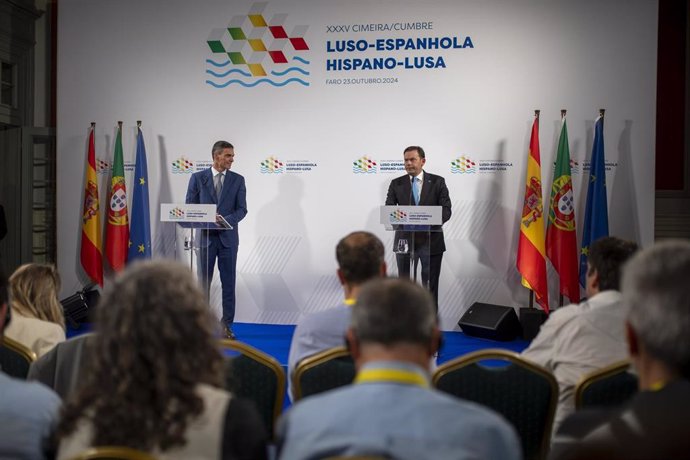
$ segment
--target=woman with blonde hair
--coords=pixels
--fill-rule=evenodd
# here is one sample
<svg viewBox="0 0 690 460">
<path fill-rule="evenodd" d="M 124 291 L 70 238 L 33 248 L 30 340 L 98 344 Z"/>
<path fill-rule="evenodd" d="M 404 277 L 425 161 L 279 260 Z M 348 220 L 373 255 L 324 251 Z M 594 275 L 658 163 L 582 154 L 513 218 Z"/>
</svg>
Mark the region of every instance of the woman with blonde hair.
<svg viewBox="0 0 690 460">
<path fill-rule="evenodd" d="M 20 266 L 11 276 L 9 280 L 10 299 L 13 317 L 12 321 L 5 331 L 5 336 L 10 338 L 30 348 L 39 357 L 51 350 L 56 344 L 65 340 L 65 321 L 62 307 L 57 297 L 60 286 L 60 277 L 54 265 L 31 263 Z"/>
</svg>

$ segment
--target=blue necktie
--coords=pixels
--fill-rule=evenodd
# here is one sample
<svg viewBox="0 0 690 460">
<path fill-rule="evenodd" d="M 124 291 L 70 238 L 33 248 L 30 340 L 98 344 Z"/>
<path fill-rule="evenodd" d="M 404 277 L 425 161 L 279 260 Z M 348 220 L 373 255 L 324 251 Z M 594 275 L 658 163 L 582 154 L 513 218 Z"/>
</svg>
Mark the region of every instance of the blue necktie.
<svg viewBox="0 0 690 460">
<path fill-rule="evenodd" d="M 412 192 L 415 204 L 416 206 L 417 204 L 418 206 L 420 197 L 419 190 L 417 183 L 418 179 L 416 177 L 412 177 Z"/>
</svg>

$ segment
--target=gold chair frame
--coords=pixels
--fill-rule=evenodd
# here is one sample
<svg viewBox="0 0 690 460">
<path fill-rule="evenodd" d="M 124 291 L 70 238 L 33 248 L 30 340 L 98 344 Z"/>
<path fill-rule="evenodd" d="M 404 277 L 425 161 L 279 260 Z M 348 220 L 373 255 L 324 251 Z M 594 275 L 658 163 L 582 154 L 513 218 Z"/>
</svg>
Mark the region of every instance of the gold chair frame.
<svg viewBox="0 0 690 460">
<path fill-rule="evenodd" d="M 341 346 L 322 351 L 316 354 L 305 358 L 298 363 L 293 373 L 292 379 L 293 401 L 294 403 L 302 398 L 302 391 L 300 381 L 303 374 L 312 368 L 334 359 L 349 356 L 350 352 L 346 347 Z"/>
<path fill-rule="evenodd" d="M 631 365 L 630 360 L 624 360 L 612 364 L 601 369 L 596 370 L 587 374 L 582 377 L 576 386 L 575 391 L 575 406 L 576 410 L 581 410 L 584 394 L 588 387 L 594 383 L 599 381 L 629 370 Z"/>
<path fill-rule="evenodd" d="M 37 360 L 37 354 L 28 347 L 23 344 L 12 339 L 6 336 L 4 336 L 1 341 L 2 345 L 15 352 L 22 356 L 29 364 Z"/>
<path fill-rule="evenodd" d="M 132 460 L 155 460 L 157 458 L 145 452 L 126 447 L 118 446 L 100 446 L 90 448 L 84 451 L 75 457 L 73 457 L 69 460 L 88 460 L 109 459 Z"/>
</svg>

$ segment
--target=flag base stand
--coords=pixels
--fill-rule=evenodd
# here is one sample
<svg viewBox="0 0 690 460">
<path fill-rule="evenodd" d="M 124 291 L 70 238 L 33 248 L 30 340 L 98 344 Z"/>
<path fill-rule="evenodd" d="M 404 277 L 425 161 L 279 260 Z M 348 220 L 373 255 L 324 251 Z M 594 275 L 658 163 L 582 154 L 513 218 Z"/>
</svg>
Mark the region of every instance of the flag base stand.
<svg viewBox="0 0 690 460">
<path fill-rule="evenodd" d="M 543 310 L 534 308 L 519 308 L 519 317 L 522 328 L 522 338 L 525 340 L 532 340 L 538 333 L 542 324 L 545 322 L 548 316 Z"/>
</svg>

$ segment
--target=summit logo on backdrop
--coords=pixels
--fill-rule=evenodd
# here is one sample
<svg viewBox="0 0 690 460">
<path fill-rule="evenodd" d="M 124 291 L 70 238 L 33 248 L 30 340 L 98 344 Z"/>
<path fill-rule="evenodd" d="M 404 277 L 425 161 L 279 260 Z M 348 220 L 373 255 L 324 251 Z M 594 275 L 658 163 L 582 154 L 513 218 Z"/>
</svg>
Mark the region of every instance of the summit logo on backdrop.
<svg viewBox="0 0 690 460">
<path fill-rule="evenodd" d="M 96 168 L 97 174 L 104 174 L 109 173 L 111 169 L 111 165 L 109 162 L 105 160 L 100 158 L 96 158 Z"/>
<path fill-rule="evenodd" d="M 461 174 L 474 173 L 477 171 L 476 162 L 470 158 L 463 155 L 451 161 L 451 173 L 456 174 Z"/>
<path fill-rule="evenodd" d="M 193 172 L 193 167 L 194 165 L 192 161 L 188 159 L 182 156 L 171 163 L 171 169 L 173 174 L 188 174 Z"/>
<path fill-rule="evenodd" d="M 277 174 L 285 172 L 285 163 L 274 157 L 271 156 L 260 162 L 260 170 L 262 174 Z"/>
<path fill-rule="evenodd" d="M 227 26 L 211 30 L 207 42 L 211 55 L 206 61 L 206 84 L 218 89 L 233 85 L 252 87 L 262 84 L 282 87 L 292 83 L 310 86 L 306 77 L 310 76 L 308 55 L 309 47 L 304 37 L 308 29 L 307 25 L 292 25 L 287 13 L 273 12 L 268 8 L 269 2 L 257 2 L 252 5 L 248 14 L 236 15 L 231 17 Z"/>
<path fill-rule="evenodd" d="M 352 171 L 356 174 L 375 174 L 377 171 L 377 162 L 366 156 L 362 156 L 353 162 Z"/>
</svg>

